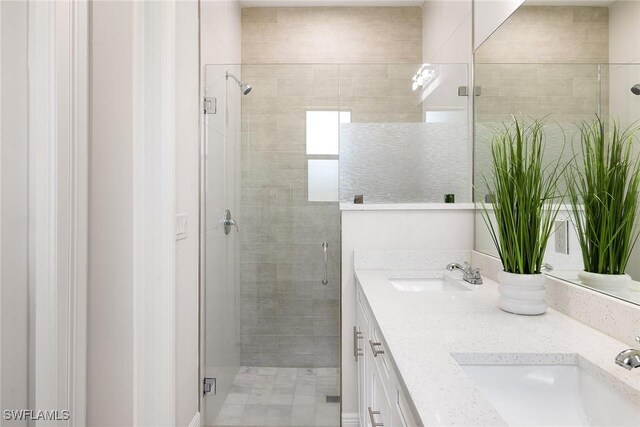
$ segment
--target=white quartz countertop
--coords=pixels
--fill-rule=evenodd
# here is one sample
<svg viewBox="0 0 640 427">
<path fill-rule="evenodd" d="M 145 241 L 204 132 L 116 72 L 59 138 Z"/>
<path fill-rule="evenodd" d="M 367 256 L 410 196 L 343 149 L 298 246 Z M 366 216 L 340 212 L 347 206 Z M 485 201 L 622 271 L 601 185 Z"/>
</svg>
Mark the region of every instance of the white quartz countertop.
<svg viewBox="0 0 640 427">
<path fill-rule="evenodd" d="M 600 368 L 610 376 L 603 377 L 640 406 L 640 372 L 627 371 L 613 362 L 617 354 L 629 346 L 552 309 L 542 316 L 518 316 L 501 311 L 497 306 L 497 284 L 489 279 L 477 289 L 469 292 L 399 292 L 391 284 L 387 278 L 408 277 L 424 278 L 434 274 L 434 270 L 355 270 L 356 278 L 371 309 L 391 360 L 422 424 L 426 426 L 484 426 L 507 425 L 501 416 L 475 387 L 455 359 L 483 357 L 498 360 L 502 363 L 553 363 L 556 359 L 560 362 L 573 354 Z"/>
</svg>

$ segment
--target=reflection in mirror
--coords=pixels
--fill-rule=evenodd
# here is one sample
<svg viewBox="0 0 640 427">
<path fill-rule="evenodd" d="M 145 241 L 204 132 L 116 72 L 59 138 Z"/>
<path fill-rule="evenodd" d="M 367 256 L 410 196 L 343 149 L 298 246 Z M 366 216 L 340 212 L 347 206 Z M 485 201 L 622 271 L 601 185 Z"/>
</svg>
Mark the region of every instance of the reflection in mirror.
<svg viewBox="0 0 640 427">
<path fill-rule="evenodd" d="M 582 164 L 582 142 L 580 125 L 593 122 L 598 115 L 606 123 L 618 122 L 623 129 L 640 119 L 640 97 L 633 92 L 634 85 L 640 83 L 640 44 L 634 35 L 639 29 L 625 17 L 640 14 L 640 2 L 593 2 L 590 7 L 579 6 L 575 1 L 554 2 L 555 6 L 548 6 L 549 2 L 525 1 L 475 52 L 474 67 L 475 85 L 481 87 L 481 95 L 475 97 L 474 184 L 474 201 L 479 202 L 490 201 L 489 191 L 483 183 L 483 176 L 487 176 L 491 162 L 490 142 L 495 131 L 514 116 L 545 121 L 546 160 L 558 159 L 577 168 Z M 556 228 L 545 251 L 545 261 L 554 267 L 552 275 L 584 285 L 578 274 L 585 269 L 574 218 L 574 211 L 565 197 L 556 222 Z M 593 285 L 595 289 L 640 305 L 640 246 L 636 245 L 625 271 L 634 281 L 622 286 Z M 482 219 L 478 213 L 476 221 L 476 250 L 493 255 L 498 255 Z M 635 141 L 632 160 L 638 160 L 640 142 Z M 565 194 L 567 190 L 564 181 L 559 187 L 559 193 Z"/>
</svg>

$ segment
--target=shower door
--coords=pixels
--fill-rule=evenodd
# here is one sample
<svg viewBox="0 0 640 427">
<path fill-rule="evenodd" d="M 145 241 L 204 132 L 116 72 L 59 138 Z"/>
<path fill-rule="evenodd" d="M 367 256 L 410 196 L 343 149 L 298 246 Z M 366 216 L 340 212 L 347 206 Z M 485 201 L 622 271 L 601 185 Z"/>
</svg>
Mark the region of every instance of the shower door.
<svg viewBox="0 0 640 427">
<path fill-rule="evenodd" d="M 240 94 L 235 83 L 226 78 L 227 73 L 238 74 L 239 66 L 207 65 L 205 69 L 202 120 L 203 137 L 201 167 L 201 347 L 201 372 L 203 425 L 214 425 L 214 419 L 230 389 L 239 367 L 240 359 L 239 302 L 238 235 L 243 229 L 243 223 L 235 222 L 238 210 L 237 201 L 237 185 L 238 181 Z"/>
<path fill-rule="evenodd" d="M 208 105 L 217 104 L 217 114 L 205 114 L 207 151 L 206 156 L 206 272 L 205 289 L 206 345 L 205 354 L 208 372 L 213 372 L 210 360 L 220 354 L 220 345 L 227 345 L 230 332 L 239 326 L 240 349 L 233 347 L 235 360 L 227 359 L 226 372 L 238 372 L 229 387 L 228 379 L 217 378 L 218 394 L 204 398 L 205 426 L 271 425 L 276 426 L 340 426 L 339 345 L 340 326 L 339 247 L 340 214 L 337 200 L 338 122 L 340 115 L 337 77 L 338 66 L 306 65 L 244 65 L 240 67 L 207 66 L 206 78 L 207 96 L 217 96 Z M 229 204 L 232 184 L 222 185 L 220 179 L 229 179 L 230 150 L 233 144 L 240 144 L 239 161 L 241 173 L 237 182 L 239 234 L 234 228 L 230 235 L 239 240 L 238 268 L 240 280 L 233 284 L 219 279 L 220 259 L 235 255 L 216 224 Z M 217 316 L 216 310 L 230 311 L 232 287 L 239 291 L 240 318 Z M 325 125 L 331 128 L 328 150 L 316 137 L 312 142 L 307 136 L 320 136 Z M 312 94 L 323 93 L 323 89 L 332 89 L 332 98 L 314 99 Z M 228 261 L 226 267 L 229 271 L 234 263 Z M 230 71 L 238 80 L 226 75 Z"/>
</svg>

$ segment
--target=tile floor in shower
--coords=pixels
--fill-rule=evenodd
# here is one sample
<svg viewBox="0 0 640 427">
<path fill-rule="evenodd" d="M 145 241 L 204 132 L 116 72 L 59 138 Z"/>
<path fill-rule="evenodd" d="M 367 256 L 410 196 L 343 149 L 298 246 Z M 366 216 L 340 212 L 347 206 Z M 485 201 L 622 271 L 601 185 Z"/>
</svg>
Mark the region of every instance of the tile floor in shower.
<svg viewBox="0 0 640 427">
<path fill-rule="evenodd" d="M 284 426 L 292 427 L 313 426 L 327 426 L 336 427 L 340 426 L 340 403 L 327 403 L 327 396 L 339 396 L 339 368 L 279 368 L 257 367 L 241 367 L 232 387 L 214 424 L 215 427 Z"/>
</svg>

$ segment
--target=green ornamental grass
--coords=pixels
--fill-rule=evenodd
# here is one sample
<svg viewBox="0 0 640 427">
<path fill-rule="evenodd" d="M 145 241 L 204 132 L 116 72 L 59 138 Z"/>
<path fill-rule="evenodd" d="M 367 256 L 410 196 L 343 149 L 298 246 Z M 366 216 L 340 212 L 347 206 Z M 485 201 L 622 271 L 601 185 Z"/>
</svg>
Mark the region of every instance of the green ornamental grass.
<svg viewBox="0 0 640 427">
<path fill-rule="evenodd" d="M 484 178 L 486 184 L 490 191 L 495 219 L 491 215 L 490 209 L 483 203 L 481 212 L 502 262 L 505 272 L 520 274 L 540 274 L 545 250 L 560 207 L 559 202 L 554 205 L 553 201 L 558 201 L 557 184 L 564 171 L 559 160 L 544 166 L 544 135 L 541 121 L 534 121 L 528 125 L 514 117 L 511 125 L 504 124 L 504 129 L 499 130 L 492 140 L 492 163 L 490 179 Z"/>
<path fill-rule="evenodd" d="M 640 188 L 640 165 L 634 155 L 633 148 L 638 127 L 621 128 L 617 123 L 612 123 L 610 132 L 606 132 L 604 122 L 598 117 L 593 123 L 581 125 L 582 159 L 573 166 L 569 175 L 568 184 L 569 197 L 573 210 L 575 223 L 583 258 L 584 270 L 593 273 L 619 275 L 624 273 L 638 236 L 635 219 L 638 205 L 638 192 Z"/>
</svg>

